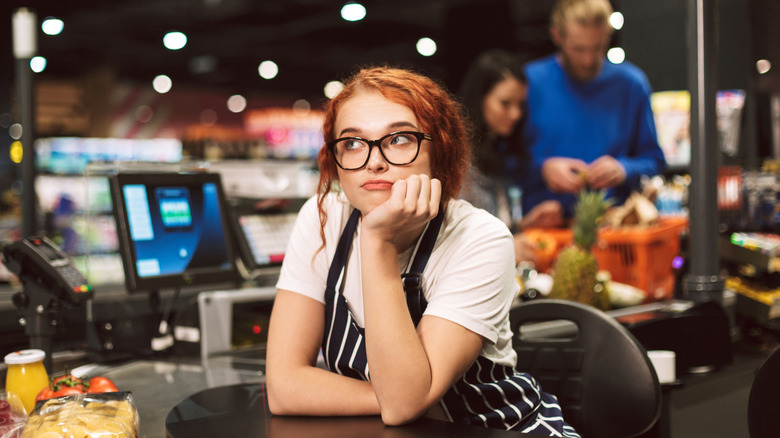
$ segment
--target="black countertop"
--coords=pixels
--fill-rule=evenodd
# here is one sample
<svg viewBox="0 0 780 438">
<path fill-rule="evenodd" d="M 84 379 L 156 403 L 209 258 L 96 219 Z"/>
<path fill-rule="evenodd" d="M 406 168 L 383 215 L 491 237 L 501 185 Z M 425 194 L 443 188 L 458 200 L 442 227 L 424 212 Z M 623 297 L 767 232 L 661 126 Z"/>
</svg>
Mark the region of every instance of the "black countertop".
<svg viewBox="0 0 780 438">
<path fill-rule="evenodd" d="M 443 438 L 448 437 L 471 438 L 496 438 L 526 436 L 539 436 L 472 426 L 459 425 L 434 420 L 422 419 L 403 426 L 385 426 L 378 416 L 354 417 L 316 417 L 272 416 L 267 407 L 264 383 L 223 386 L 204 390 L 188 397 L 171 409 L 166 418 L 166 431 L 171 438 L 185 438 L 198 436 L 219 437 L 295 438 L 315 436 L 321 438 Z"/>
</svg>

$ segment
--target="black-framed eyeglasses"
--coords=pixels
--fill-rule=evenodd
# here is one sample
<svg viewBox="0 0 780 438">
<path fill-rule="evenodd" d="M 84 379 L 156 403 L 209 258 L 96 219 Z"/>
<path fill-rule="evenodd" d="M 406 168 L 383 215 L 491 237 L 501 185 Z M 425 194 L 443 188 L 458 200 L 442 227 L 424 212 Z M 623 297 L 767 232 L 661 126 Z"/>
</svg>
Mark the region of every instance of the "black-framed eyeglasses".
<svg viewBox="0 0 780 438">
<path fill-rule="evenodd" d="M 371 148 L 375 146 L 379 147 L 380 153 L 387 162 L 394 165 L 404 165 L 412 163 L 418 157 L 420 145 L 423 140 L 433 141 L 430 135 L 414 131 L 401 131 L 388 134 L 376 140 L 368 140 L 358 137 L 341 137 L 326 144 L 334 156 L 337 165 L 344 170 L 356 170 L 365 166 L 368 162 L 370 156 Z"/>
</svg>

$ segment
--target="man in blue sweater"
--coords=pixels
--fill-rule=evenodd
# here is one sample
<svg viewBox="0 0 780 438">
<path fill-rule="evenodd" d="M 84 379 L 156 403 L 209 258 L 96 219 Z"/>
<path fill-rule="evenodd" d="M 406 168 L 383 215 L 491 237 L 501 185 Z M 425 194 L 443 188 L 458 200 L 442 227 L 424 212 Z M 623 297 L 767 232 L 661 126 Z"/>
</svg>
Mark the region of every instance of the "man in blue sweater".
<svg viewBox="0 0 780 438">
<path fill-rule="evenodd" d="M 609 21 L 612 10 L 608 0 L 559 0 L 551 15 L 551 36 L 558 49 L 558 53 L 529 63 L 525 70 L 529 82 L 528 113 L 524 134 L 524 140 L 529 154 L 525 174 L 521 176 L 523 188 L 523 210 L 529 212 L 537 206 L 553 211 L 557 208 L 567 218 L 571 216 L 576 196 L 585 186 L 595 189 L 609 189 L 609 195 L 620 205 L 634 189 L 639 189 L 641 175 L 658 175 L 665 167 L 665 159 L 658 142 L 649 97 L 651 90 L 648 80 L 639 68 L 629 63 L 613 64 L 605 59 L 612 31 Z"/>
</svg>

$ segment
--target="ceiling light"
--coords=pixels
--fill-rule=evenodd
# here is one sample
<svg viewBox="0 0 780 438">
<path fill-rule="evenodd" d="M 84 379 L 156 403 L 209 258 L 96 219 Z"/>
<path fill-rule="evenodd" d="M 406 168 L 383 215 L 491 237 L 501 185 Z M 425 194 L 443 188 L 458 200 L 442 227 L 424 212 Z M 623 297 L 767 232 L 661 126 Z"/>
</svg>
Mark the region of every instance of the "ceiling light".
<svg viewBox="0 0 780 438">
<path fill-rule="evenodd" d="M 766 74 L 771 68 L 771 63 L 769 60 L 765 59 L 761 59 L 756 62 L 756 67 L 759 74 Z"/>
<path fill-rule="evenodd" d="M 246 109 L 247 102 L 244 96 L 238 95 L 232 95 L 227 101 L 227 107 L 231 112 L 236 113 L 240 113 Z"/>
<path fill-rule="evenodd" d="M 61 33 L 64 27 L 64 23 L 62 20 L 52 17 L 48 17 L 42 22 L 41 26 L 42 30 L 45 34 L 53 36 Z"/>
<path fill-rule="evenodd" d="M 619 30 L 623 27 L 624 23 L 624 17 L 622 13 L 618 12 L 614 12 L 610 15 L 609 20 L 610 24 L 615 30 Z"/>
<path fill-rule="evenodd" d="M 9 135 L 12 139 L 17 140 L 21 138 L 23 133 L 23 129 L 22 125 L 18 123 L 13 123 L 9 128 Z"/>
<path fill-rule="evenodd" d="M 193 57 L 188 63 L 188 68 L 191 73 L 197 74 L 201 74 L 210 73 L 216 70 L 218 64 L 218 60 L 215 56 L 208 55 Z"/>
<path fill-rule="evenodd" d="M 279 70 L 277 64 L 269 60 L 267 60 L 260 63 L 258 69 L 259 75 L 265 79 L 271 79 L 277 76 Z"/>
<path fill-rule="evenodd" d="M 331 99 L 335 97 L 342 90 L 344 86 L 342 82 L 336 81 L 331 81 L 326 84 L 324 88 L 324 93 L 327 98 Z"/>
<path fill-rule="evenodd" d="M 159 75 L 153 79 L 153 87 L 155 91 L 161 94 L 164 94 L 170 91 L 172 87 L 172 79 L 165 75 Z"/>
<path fill-rule="evenodd" d="M 366 8 L 362 4 L 358 3 L 351 2 L 344 5 L 341 10 L 341 16 L 344 20 L 349 21 L 358 21 L 363 19 L 366 15 Z"/>
<path fill-rule="evenodd" d="M 177 31 L 169 32 L 163 37 L 164 46 L 170 50 L 178 50 L 184 47 L 187 42 L 187 38 L 185 34 Z"/>
<path fill-rule="evenodd" d="M 200 114 L 200 121 L 202 125 L 208 126 L 212 126 L 216 124 L 218 116 L 215 110 L 211 109 L 204 109 Z"/>
<path fill-rule="evenodd" d="M 30 61 L 30 66 L 32 71 L 36 73 L 40 73 L 45 70 L 47 63 L 46 57 L 38 56 L 34 56 Z"/>
<path fill-rule="evenodd" d="M 311 110 L 311 105 L 307 100 L 303 99 L 299 99 L 294 102 L 293 107 L 293 111 L 296 115 L 301 116 L 305 116 L 309 114 Z"/>
<path fill-rule="evenodd" d="M 433 39 L 426 37 L 419 39 L 416 45 L 416 48 L 419 54 L 426 57 L 431 56 L 436 53 L 437 49 L 437 45 Z"/>
<path fill-rule="evenodd" d="M 625 53 L 623 49 L 619 47 L 614 47 L 609 49 L 607 53 L 607 59 L 614 64 L 618 64 L 622 63 L 625 59 Z"/>
<path fill-rule="evenodd" d="M 153 109 L 147 105 L 141 105 L 135 109 L 135 114 L 136 120 L 141 123 L 147 123 L 153 119 L 154 113 Z"/>
</svg>

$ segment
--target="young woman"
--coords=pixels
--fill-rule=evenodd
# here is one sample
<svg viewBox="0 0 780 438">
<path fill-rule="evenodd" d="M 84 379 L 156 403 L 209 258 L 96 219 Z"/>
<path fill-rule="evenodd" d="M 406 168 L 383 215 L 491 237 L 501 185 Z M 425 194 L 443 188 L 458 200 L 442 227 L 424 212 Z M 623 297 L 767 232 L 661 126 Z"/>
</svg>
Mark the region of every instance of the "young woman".
<svg viewBox="0 0 780 438">
<path fill-rule="evenodd" d="M 427 77 L 403 69 L 371 68 L 356 73 L 328 106 L 323 127 L 325 142 L 318 159 L 321 175 L 319 192 L 301 209 L 283 264 L 270 325 L 267 358 L 267 384 L 270 410 L 276 415 L 380 415 L 387 425 L 404 424 L 424 415 L 445 420 L 505 429 L 541 431 L 559 436 L 578 436 L 563 420 L 555 397 L 543 393 L 531 376 L 515 371 L 516 355 L 512 347 L 508 311 L 519 289 L 515 278 L 512 237 L 506 227 L 493 216 L 456 198 L 469 164 L 469 147 L 460 108 L 445 89 Z M 320 350 L 326 367 L 316 366 Z"/>
<path fill-rule="evenodd" d="M 520 57 L 500 49 L 490 49 L 477 56 L 468 68 L 461 85 L 459 95 L 470 117 L 473 128 L 471 139 L 475 158 L 470 174 L 471 178 L 464 187 L 461 196 L 477 207 L 483 208 L 501 219 L 515 234 L 515 245 L 516 261 L 535 260 L 536 247 L 520 233 L 524 227 L 557 227 L 563 225 L 563 209 L 557 201 L 544 202 L 518 218 L 513 213 L 512 203 L 519 209 L 521 200 L 512 198 L 508 193 L 509 186 L 516 185 L 523 171 L 523 150 L 521 146 L 520 125 L 523 119 L 528 86 Z"/>
</svg>

